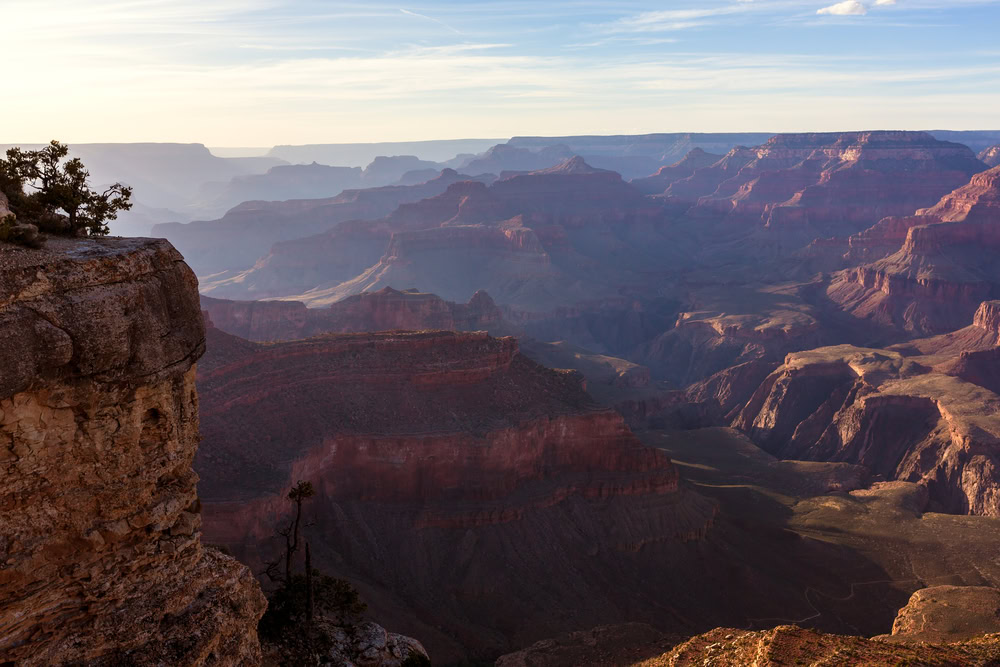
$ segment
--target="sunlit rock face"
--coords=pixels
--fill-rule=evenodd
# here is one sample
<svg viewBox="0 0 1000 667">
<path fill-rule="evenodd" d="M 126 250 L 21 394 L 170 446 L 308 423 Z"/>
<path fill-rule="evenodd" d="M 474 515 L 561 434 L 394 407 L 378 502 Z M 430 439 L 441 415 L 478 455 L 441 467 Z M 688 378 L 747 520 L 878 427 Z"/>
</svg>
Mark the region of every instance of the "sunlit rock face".
<svg viewBox="0 0 1000 667">
<path fill-rule="evenodd" d="M 0 550 L 5 565 L 0 578 L 0 659 L 21 665 L 90 664 L 255 664 L 261 655 L 255 628 L 266 602 L 249 570 L 229 557 L 202 546 L 200 506 L 192 464 L 200 436 L 194 364 L 205 348 L 195 277 L 168 242 L 144 240 L 50 240 L 43 252 L 3 246 L 0 258 L 0 439 L 5 442 L 5 472 L 0 485 L 5 510 L 0 515 Z"/>
<path fill-rule="evenodd" d="M 762 382 L 732 423 L 747 434 L 764 449 L 782 458 L 859 463 L 886 479 L 921 483 L 938 511 L 1000 516 L 1000 423 L 995 416 L 1000 408 L 1000 398 L 965 372 L 949 363 L 930 368 L 923 357 L 908 358 L 897 351 L 868 349 L 845 345 L 789 354 L 784 363 Z"/>
<path fill-rule="evenodd" d="M 853 315 L 921 334 L 941 333 L 965 326 L 984 300 L 992 298 L 1000 281 L 995 258 L 1000 242 L 1000 166 L 971 177 L 969 183 L 944 197 L 934 206 L 918 211 L 916 219 L 908 219 L 905 240 L 896 252 L 876 261 L 841 273 L 831 282 L 828 295 Z"/>
</svg>

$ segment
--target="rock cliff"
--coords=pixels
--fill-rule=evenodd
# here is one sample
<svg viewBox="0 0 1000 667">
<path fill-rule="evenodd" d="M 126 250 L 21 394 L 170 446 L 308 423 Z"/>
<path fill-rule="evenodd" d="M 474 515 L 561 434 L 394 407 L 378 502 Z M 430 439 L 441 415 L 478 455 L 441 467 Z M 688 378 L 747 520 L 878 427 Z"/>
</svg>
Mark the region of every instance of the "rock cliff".
<svg viewBox="0 0 1000 667">
<path fill-rule="evenodd" d="M 918 211 L 916 219 L 911 218 L 901 225 L 907 229 L 905 239 L 898 251 L 879 260 L 838 274 L 828 289 L 829 297 L 857 317 L 869 319 L 919 334 L 934 334 L 957 329 L 967 323 L 982 301 L 991 297 L 1000 281 L 996 273 L 995 254 L 1000 245 L 1000 166 L 974 176 L 968 184 L 941 199 L 935 206 Z"/>
<path fill-rule="evenodd" d="M 405 633 L 420 638 L 436 661 L 495 654 L 552 634 L 638 616 L 651 620 L 662 613 L 657 603 L 636 602 L 635 594 L 651 585 L 667 585 L 661 559 L 685 552 L 685 542 L 702 540 L 714 517 L 714 506 L 677 485 L 677 470 L 661 451 L 640 444 L 617 413 L 597 406 L 583 389 L 579 374 L 547 370 L 519 354 L 516 340 L 477 333 L 431 332 L 329 335 L 287 343 L 258 345 L 209 329 L 208 356 L 200 371 L 204 439 L 198 458 L 208 535 L 252 563 L 272 554 L 274 522 L 287 510 L 283 496 L 297 479 L 310 479 L 319 493 L 309 507 L 315 563 L 356 583 L 378 616 Z"/>
<path fill-rule="evenodd" d="M 1000 145 L 995 145 L 985 149 L 979 153 L 978 158 L 990 167 L 1000 166 Z"/>
<path fill-rule="evenodd" d="M 227 333 L 252 341 L 275 341 L 300 339 L 324 333 L 345 333 L 394 330 L 443 330 L 504 332 L 512 327 L 503 321 L 503 314 L 485 291 L 476 292 L 467 304 L 445 301 L 436 295 L 413 289 L 400 291 L 387 287 L 375 292 L 368 292 L 348 297 L 325 308 L 308 308 L 298 301 L 232 301 L 201 296 L 201 306 L 216 327 Z"/>
<path fill-rule="evenodd" d="M 839 134 L 781 134 L 754 148 L 738 147 L 714 165 L 695 170 L 690 176 L 673 182 L 665 191 L 666 196 L 693 202 L 689 217 L 758 224 L 780 234 L 780 242 L 787 247 L 801 247 L 816 237 L 843 236 L 863 230 L 886 216 L 909 214 L 932 203 L 982 169 L 983 165 L 965 145 L 939 141 L 923 132 L 858 132 Z"/>
<path fill-rule="evenodd" d="M 887 479 L 921 483 L 927 488 L 932 505 L 939 511 L 1000 516 L 1000 421 L 996 416 L 1000 407 L 1000 396 L 973 383 L 931 368 L 934 359 L 920 356 L 906 357 L 895 351 L 866 349 L 846 345 L 790 354 L 783 365 L 766 378 L 734 420 L 733 425 L 749 434 L 762 448 L 782 458 L 856 463 L 867 466 L 872 472 Z"/>
<path fill-rule="evenodd" d="M 228 556 L 202 546 L 200 505 L 192 463 L 200 436 L 194 364 L 205 348 L 195 277 L 169 243 L 149 240 L 51 240 L 44 252 L 0 245 L 0 441 L 5 442 L 0 520 L 0 663 L 21 665 L 124 664 L 249 665 L 261 659 L 255 627 L 266 602 L 249 570 Z"/>
</svg>

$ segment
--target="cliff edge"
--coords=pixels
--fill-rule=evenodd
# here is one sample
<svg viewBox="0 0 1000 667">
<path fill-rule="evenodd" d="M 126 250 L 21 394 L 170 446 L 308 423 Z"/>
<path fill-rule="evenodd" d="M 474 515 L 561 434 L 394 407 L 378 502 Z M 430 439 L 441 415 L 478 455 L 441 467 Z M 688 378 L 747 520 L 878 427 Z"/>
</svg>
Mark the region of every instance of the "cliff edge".
<svg viewBox="0 0 1000 667">
<path fill-rule="evenodd" d="M 75 240 L 52 238 L 44 251 L 0 244 L 0 448 L 4 468 L 0 492 L 0 663 L 21 665 L 126 664 L 245 665 L 260 662 L 256 624 L 266 605 L 258 585 L 246 566 L 202 545 L 200 506 L 192 464 L 200 436 L 194 365 L 205 349 L 195 276 L 167 241 L 144 239 Z"/>
</svg>

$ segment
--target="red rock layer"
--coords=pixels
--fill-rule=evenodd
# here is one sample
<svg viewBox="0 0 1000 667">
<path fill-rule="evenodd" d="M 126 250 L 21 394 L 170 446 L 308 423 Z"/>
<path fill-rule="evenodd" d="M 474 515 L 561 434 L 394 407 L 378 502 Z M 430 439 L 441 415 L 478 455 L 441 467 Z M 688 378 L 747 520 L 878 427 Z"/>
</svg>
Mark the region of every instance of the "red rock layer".
<svg viewBox="0 0 1000 667">
<path fill-rule="evenodd" d="M 198 462 L 209 535 L 254 563 L 272 552 L 273 525 L 289 509 L 283 495 L 297 479 L 312 480 L 319 494 L 308 506 L 314 562 L 357 581 L 380 616 L 424 642 L 437 660 L 493 652 L 586 624 L 592 618 L 619 619 L 635 602 L 636 592 L 659 581 L 663 555 L 706 533 L 714 513 L 711 505 L 678 488 L 676 471 L 667 456 L 638 442 L 617 413 L 597 407 L 583 390 L 578 374 L 547 370 L 518 354 L 516 340 L 477 333 L 436 332 L 329 335 L 296 342 L 247 347 L 236 338 L 210 329 L 208 358 L 200 378 L 204 439 Z M 634 613 L 650 617 L 654 608 L 640 602 Z M 214 354 L 226 356 L 223 364 L 210 363 Z"/>
<path fill-rule="evenodd" d="M 631 179 L 630 183 L 641 191 L 647 194 L 661 194 L 673 183 L 679 180 L 690 177 L 695 171 L 709 167 L 719 161 L 723 156 L 706 152 L 700 148 L 694 148 L 679 161 L 671 165 L 661 167 L 654 175 L 644 178 Z"/>
<path fill-rule="evenodd" d="M 917 212 L 922 224 L 908 219 L 905 241 L 897 252 L 882 259 L 842 273 L 831 283 L 828 295 L 854 315 L 919 333 L 939 333 L 959 328 L 967 323 L 981 303 L 992 295 L 996 285 L 994 256 L 1000 245 L 1000 167 L 973 176 L 969 184 L 944 197 L 937 205 Z"/>
<path fill-rule="evenodd" d="M 750 149 L 739 147 L 714 165 L 697 170 L 690 177 L 672 183 L 665 194 L 695 202 L 688 215 L 700 218 L 726 218 L 736 221 L 761 223 L 772 229 L 783 229 L 783 236 L 788 243 L 806 243 L 814 237 L 845 235 L 867 228 L 885 216 L 906 215 L 923 206 L 927 206 L 981 169 L 981 164 L 966 146 L 934 140 L 929 134 L 916 132 L 866 132 L 862 133 L 777 135 L 763 145 Z"/>
<path fill-rule="evenodd" d="M 784 364 L 763 381 L 732 423 L 749 435 L 764 449 L 781 458 L 846 462 L 864 465 L 886 479 L 915 482 L 925 485 L 937 507 L 949 512 L 1000 516 L 1000 423 L 995 419 L 1000 397 L 904 358 L 894 352 L 840 346 L 789 355 Z"/>
<path fill-rule="evenodd" d="M 493 331 L 505 328 L 501 311 L 485 291 L 477 292 L 466 305 L 445 301 L 436 295 L 415 290 L 399 291 L 387 287 L 375 292 L 368 292 L 348 297 L 326 308 L 309 309 L 299 301 L 229 301 L 202 296 L 201 304 L 215 326 L 228 333 L 253 341 L 275 341 L 300 339 L 324 333 L 345 333 L 396 330 L 424 330 Z"/>
<path fill-rule="evenodd" d="M 990 167 L 1000 166 L 1000 145 L 996 145 L 984 149 L 978 156 L 978 158 Z"/>
</svg>

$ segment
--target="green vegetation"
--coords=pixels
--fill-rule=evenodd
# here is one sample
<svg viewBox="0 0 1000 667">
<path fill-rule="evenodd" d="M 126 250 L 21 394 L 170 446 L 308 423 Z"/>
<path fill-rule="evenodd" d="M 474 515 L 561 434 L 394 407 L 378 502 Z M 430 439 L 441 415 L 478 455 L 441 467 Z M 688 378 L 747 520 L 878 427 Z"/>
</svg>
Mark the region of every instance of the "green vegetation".
<svg viewBox="0 0 1000 667">
<path fill-rule="evenodd" d="M 299 481 L 288 493 L 287 498 L 295 504 L 294 518 L 276 532 L 284 539 L 284 548 L 276 559 L 267 563 L 264 573 L 276 586 L 267 593 L 268 607 L 259 623 L 258 630 L 261 638 L 282 646 L 282 654 L 294 661 L 300 659 L 308 661 L 314 656 L 327 653 L 334 643 L 323 627 L 313 622 L 317 618 L 351 632 L 367 609 L 356 590 L 348 581 L 328 576 L 312 566 L 309 543 L 303 535 L 303 504 L 316 494 L 311 482 Z M 304 549 L 304 565 L 302 573 L 296 571 L 296 555 Z"/>
<path fill-rule="evenodd" d="M 89 173 L 79 158 L 68 159 L 69 146 L 53 141 L 43 149 L 34 151 L 11 148 L 6 153 L 6 159 L 0 160 L 0 192 L 6 196 L 11 213 L 0 219 L 0 240 L 38 247 L 42 242 L 39 232 L 70 236 L 104 236 L 109 233 L 108 222 L 117 218 L 119 212 L 131 209 L 131 188 L 117 182 L 101 192 L 92 190 L 89 184 Z"/>
</svg>

